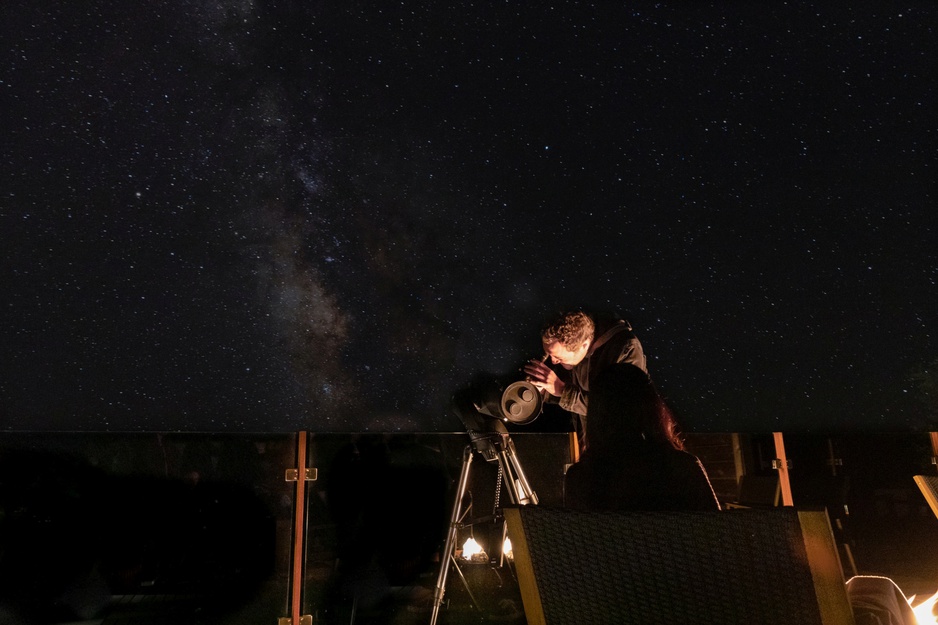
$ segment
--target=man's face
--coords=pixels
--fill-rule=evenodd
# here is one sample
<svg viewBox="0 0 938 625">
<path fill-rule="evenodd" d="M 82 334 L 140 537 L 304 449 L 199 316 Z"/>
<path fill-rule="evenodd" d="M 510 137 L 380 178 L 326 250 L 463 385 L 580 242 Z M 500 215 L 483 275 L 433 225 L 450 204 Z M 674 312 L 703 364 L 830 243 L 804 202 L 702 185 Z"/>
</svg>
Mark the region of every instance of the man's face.
<svg viewBox="0 0 938 625">
<path fill-rule="evenodd" d="M 558 341 L 554 341 L 544 344 L 545 351 L 550 357 L 552 363 L 561 365 L 566 369 L 571 369 L 581 362 L 585 358 L 590 344 L 589 339 L 582 343 L 574 350 L 570 350 Z"/>
</svg>

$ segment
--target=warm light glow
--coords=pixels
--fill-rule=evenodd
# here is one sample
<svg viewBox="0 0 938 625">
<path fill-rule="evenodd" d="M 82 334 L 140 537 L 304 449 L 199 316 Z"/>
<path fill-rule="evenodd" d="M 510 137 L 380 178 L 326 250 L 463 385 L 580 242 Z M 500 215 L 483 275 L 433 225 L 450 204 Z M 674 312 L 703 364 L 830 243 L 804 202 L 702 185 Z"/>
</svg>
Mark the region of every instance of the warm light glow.
<svg viewBox="0 0 938 625">
<path fill-rule="evenodd" d="M 934 625 L 938 624 L 938 619 L 936 619 L 933 613 L 933 609 L 938 599 L 938 591 L 931 597 L 916 605 L 914 602 L 916 596 L 914 595 L 908 599 L 908 602 L 914 612 L 918 625 Z"/>
<path fill-rule="evenodd" d="M 513 559 L 513 555 L 512 546 L 510 538 L 506 537 L 503 546 L 502 552 L 507 559 Z"/>
<path fill-rule="evenodd" d="M 481 546 L 474 538 L 470 536 L 463 545 L 462 557 L 467 560 L 484 560 L 488 558 Z"/>
</svg>

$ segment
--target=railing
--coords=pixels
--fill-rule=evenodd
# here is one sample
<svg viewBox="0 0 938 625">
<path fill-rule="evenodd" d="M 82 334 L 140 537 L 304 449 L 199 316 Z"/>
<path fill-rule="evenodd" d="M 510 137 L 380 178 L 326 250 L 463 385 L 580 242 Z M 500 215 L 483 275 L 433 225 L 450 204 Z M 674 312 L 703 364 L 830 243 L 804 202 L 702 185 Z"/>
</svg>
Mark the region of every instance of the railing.
<svg viewBox="0 0 938 625">
<path fill-rule="evenodd" d="M 111 618 L 133 623 L 135 615 L 171 614 L 173 623 L 294 624 L 368 622 L 383 610 L 405 612 L 411 621 L 429 621 L 442 550 L 467 440 L 465 433 L 354 434 L 350 433 L 220 434 L 21 433 L 0 433 L 0 616 L 31 611 L 49 623 Z M 907 580 L 929 575 L 931 587 L 903 587 L 909 594 L 931 592 L 938 575 L 938 540 L 934 517 L 911 476 L 935 473 L 936 437 L 930 433 L 784 434 L 702 434 L 688 435 L 690 451 L 699 454 L 724 500 L 741 473 L 785 476 L 794 506 L 826 506 L 859 571 Z M 511 565 L 486 561 L 462 565 L 460 576 L 450 576 L 441 610 L 447 623 L 474 622 L 501 609 L 498 620 L 510 619 L 514 594 Z M 512 433 L 517 452 L 542 507 L 563 505 L 563 470 L 573 460 L 567 433 Z M 497 465 L 477 459 L 464 501 L 475 519 L 491 516 L 499 497 Z M 501 539 L 499 528 L 460 522 L 458 547 L 470 531 L 482 542 Z"/>
</svg>

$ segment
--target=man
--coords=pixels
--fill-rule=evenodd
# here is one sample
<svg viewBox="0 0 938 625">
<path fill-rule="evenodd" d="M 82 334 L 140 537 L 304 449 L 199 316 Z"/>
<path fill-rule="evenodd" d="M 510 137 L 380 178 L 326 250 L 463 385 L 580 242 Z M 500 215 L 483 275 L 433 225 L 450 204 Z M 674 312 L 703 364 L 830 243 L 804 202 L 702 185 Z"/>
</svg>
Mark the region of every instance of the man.
<svg viewBox="0 0 938 625">
<path fill-rule="evenodd" d="M 547 402 L 558 403 L 560 407 L 577 415 L 576 430 L 580 440 L 581 452 L 587 448 L 586 418 L 588 410 L 588 396 L 591 383 L 609 366 L 623 362 L 633 364 L 647 373 L 646 360 L 642 347 L 627 321 L 622 320 L 594 318 L 583 312 L 564 312 L 546 324 L 540 333 L 546 357 L 544 361 L 531 360 L 523 369 L 533 384 L 548 393 Z M 547 359 L 553 365 L 560 365 L 561 369 L 556 370 L 547 365 Z"/>
</svg>

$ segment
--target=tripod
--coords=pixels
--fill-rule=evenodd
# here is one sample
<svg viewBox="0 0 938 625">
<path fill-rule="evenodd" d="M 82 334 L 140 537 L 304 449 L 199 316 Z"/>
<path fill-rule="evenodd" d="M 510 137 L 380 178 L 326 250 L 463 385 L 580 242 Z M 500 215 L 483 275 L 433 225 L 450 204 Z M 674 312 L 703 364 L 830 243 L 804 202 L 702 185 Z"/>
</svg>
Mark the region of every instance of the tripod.
<svg viewBox="0 0 938 625">
<path fill-rule="evenodd" d="M 449 569 L 451 564 L 460 575 L 474 605 L 479 605 L 472 593 L 455 557 L 458 530 L 463 526 L 461 519 L 465 513 L 462 503 L 468 483 L 472 461 L 475 453 L 481 454 L 486 461 L 499 463 L 499 476 L 504 479 L 512 504 L 519 505 L 537 504 L 537 496 L 531 488 L 515 452 L 514 444 L 502 425 L 499 431 L 482 433 L 470 432 L 471 443 L 464 448 L 462 466 L 438 577 L 435 589 L 430 625 L 436 625 L 437 620 L 445 592 Z M 502 537 L 503 543 L 508 528 L 502 523 Z"/>
</svg>

